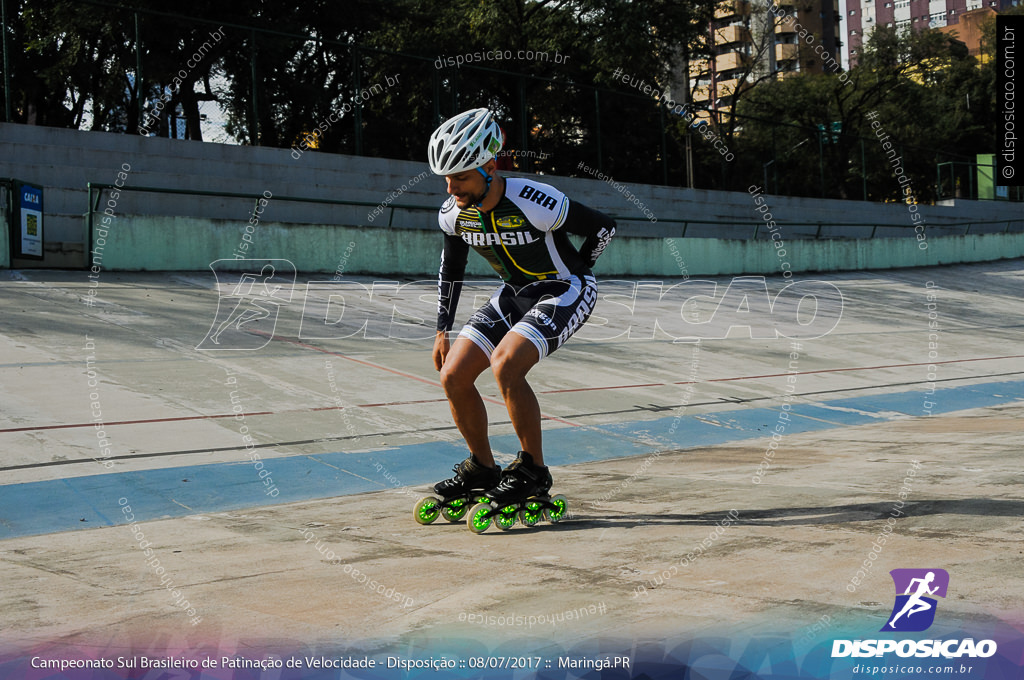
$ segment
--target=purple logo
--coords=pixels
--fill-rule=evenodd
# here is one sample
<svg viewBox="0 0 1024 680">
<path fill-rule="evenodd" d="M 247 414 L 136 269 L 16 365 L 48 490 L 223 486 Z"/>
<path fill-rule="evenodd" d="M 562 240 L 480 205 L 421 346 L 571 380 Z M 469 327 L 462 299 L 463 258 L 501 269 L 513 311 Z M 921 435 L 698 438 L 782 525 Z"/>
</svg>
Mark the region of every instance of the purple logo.
<svg viewBox="0 0 1024 680">
<path fill-rule="evenodd" d="M 894 582 L 896 593 L 894 607 L 886 624 L 880 631 L 918 632 L 926 630 L 931 626 L 935 618 L 937 601 L 933 596 L 945 598 L 949 582 L 949 573 L 942 569 L 895 569 L 890 572 Z"/>
</svg>

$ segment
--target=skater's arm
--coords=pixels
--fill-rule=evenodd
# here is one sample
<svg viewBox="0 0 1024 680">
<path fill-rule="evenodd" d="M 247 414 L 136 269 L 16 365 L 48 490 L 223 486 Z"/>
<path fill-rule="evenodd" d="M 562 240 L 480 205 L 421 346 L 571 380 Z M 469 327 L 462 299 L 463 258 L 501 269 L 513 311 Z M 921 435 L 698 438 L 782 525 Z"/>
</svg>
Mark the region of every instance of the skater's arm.
<svg viewBox="0 0 1024 680">
<path fill-rule="evenodd" d="M 438 282 L 438 314 L 433 355 L 435 368 L 439 371 L 450 348 L 448 333 L 453 326 L 463 282 L 469 247 L 460 237 L 446 233 L 444 237 L 444 246 L 442 251 Z"/>
<path fill-rule="evenodd" d="M 437 331 L 450 331 L 453 325 L 461 292 L 468 254 L 469 247 L 459 236 L 445 234 L 440 266 L 438 283 L 439 287 Z"/>
<path fill-rule="evenodd" d="M 447 355 L 450 350 L 450 341 L 448 335 L 448 331 L 437 331 L 434 344 L 433 353 L 433 358 L 435 370 L 440 371 L 443 365 Z"/>
<path fill-rule="evenodd" d="M 593 267 L 615 232 L 616 224 L 612 218 L 577 201 L 570 201 L 568 213 L 563 227 L 571 233 L 587 237 L 580 249 L 580 253 L 589 267 Z"/>
</svg>

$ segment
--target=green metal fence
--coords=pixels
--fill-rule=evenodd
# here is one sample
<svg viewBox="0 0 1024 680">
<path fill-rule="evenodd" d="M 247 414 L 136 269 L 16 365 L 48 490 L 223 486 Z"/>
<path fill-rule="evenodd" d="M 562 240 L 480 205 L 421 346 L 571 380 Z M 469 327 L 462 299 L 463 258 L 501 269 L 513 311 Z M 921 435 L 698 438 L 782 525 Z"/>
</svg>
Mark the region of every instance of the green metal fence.
<svg viewBox="0 0 1024 680">
<path fill-rule="evenodd" d="M 787 238 L 817 240 L 838 238 L 833 234 L 852 230 L 859 233 L 843 238 L 874 238 L 881 229 L 891 229 L 906 233 L 909 238 L 914 236 L 916 226 L 905 221 L 886 223 L 882 222 L 786 221 L 775 220 L 775 224 L 786 233 Z M 118 186 L 109 183 L 89 182 L 87 186 L 88 206 L 86 213 L 87 246 L 92 250 L 95 215 L 100 212 L 103 193 L 109 191 L 150 193 L 204 197 L 245 199 L 257 202 L 266 197 L 261 193 L 230 192 L 141 186 Z M 686 237 L 694 227 L 729 227 L 740 231 L 749 230 L 747 239 L 769 238 L 763 219 L 728 220 L 674 218 L 659 218 L 658 223 L 675 225 L 679 232 L 658 238 Z M 932 224 L 929 228 L 953 235 L 967 235 L 981 231 L 992 233 L 1004 233 L 1024 231 L 1024 217 L 1015 219 L 979 220 Z M 274 194 L 273 201 L 342 206 L 376 207 L 381 204 L 371 202 L 278 195 Z M 393 204 L 387 206 L 389 213 L 387 228 L 393 227 L 395 213 L 406 211 L 436 214 L 437 205 Z M 633 215 L 611 215 L 618 222 L 648 223 L 647 218 Z M 366 224 L 352 226 L 383 226 Z"/>
</svg>

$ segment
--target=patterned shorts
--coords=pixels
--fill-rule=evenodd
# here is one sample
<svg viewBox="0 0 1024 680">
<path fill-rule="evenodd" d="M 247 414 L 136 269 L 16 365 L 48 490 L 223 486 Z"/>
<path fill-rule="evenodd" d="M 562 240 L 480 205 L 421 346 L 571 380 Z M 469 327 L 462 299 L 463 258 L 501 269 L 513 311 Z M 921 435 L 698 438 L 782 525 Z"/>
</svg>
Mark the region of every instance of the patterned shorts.
<svg viewBox="0 0 1024 680">
<path fill-rule="evenodd" d="M 547 280 L 535 282 L 517 290 L 507 283 L 498 288 L 488 302 L 472 315 L 459 335 L 472 341 L 490 357 L 494 349 L 509 331 L 519 334 L 532 342 L 537 348 L 541 359 L 556 350 L 586 322 L 597 303 L 597 281 L 592 275 L 574 276 L 564 280 Z"/>
</svg>

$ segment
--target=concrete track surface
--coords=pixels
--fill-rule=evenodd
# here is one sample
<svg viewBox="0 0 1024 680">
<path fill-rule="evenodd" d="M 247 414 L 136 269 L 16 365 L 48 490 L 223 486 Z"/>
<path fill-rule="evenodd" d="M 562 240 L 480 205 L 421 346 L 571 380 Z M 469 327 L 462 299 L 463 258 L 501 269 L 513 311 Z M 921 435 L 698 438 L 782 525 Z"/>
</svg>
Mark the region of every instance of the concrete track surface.
<svg viewBox="0 0 1024 680">
<path fill-rule="evenodd" d="M 474 535 L 463 522 L 418 525 L 411 511 L 416 500 L 466 454 L 430 361 L 430 285 L 382 285 L 365 278 L 325 284 L 279 267 L 272 281 L 225 273 L 2 272 L 0 283 L 0 677 L 580 677 L 605 663 L 600 677 L 917 677 L 916 671 L 868 672 L 856 666 L 923 666 L 921 677 L 1022 677 L 1024 480 L 1020 452 L 1024 423 L 1024 260 L 997 263 L 807 277 L 787 296 L 783 277 L 662 282 L 606 282 L 593 323 L 530 374 L 545 418 L 545 453 L 570 510 L 563 522 Z M 946 570 L 950 582 L 927 632 L 881 633 L 895 602 L 894 569 Z M 999 652 L 987 658 L 831 658 L 836 640 L 969 638 L 996 641 Z M 519 448 L 490 373 L 481 377 L 498 462 L 510 462 Z M 135 669 L 57 671 L 38 667 L 49 659 L 136 659 Z M 140 657 L 192 659 L 207 668 L 161 671 L 137 665 Z M 468 285 L 459 312 L 464 320 L 495 284 Z M 294 668 L 244 669 L 236 659 L 296 659 Z M 336 668 L 363 656 L 377 661 L 377 671 Z M 404 665 L 432 659 L 436 666 L 406 673 Z"/>
</svg>

